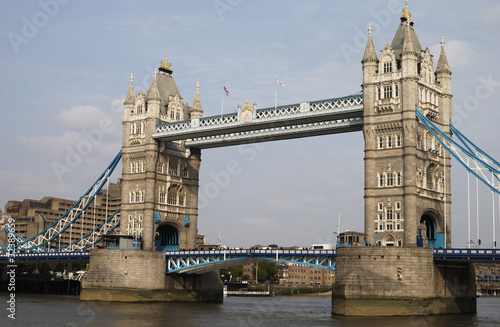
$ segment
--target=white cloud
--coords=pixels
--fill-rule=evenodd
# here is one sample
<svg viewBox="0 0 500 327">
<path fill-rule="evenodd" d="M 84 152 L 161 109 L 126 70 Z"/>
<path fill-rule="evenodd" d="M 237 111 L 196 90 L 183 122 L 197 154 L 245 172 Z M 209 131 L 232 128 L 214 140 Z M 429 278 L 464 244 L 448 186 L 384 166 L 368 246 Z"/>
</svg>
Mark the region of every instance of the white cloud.
<svg viewBox="0 0 500 327">
<path fill-rule="evenodd" d="M 92 106 L 75 106 L 69 110 L 63 111 L 56 116 L 56 119 L 62 123 L 69 128 L 80 129 L 84 129 L 99 128 L 99 123 L 105 119 L 109 119 L 109 116 L 100 109 Z"/>
</svg>

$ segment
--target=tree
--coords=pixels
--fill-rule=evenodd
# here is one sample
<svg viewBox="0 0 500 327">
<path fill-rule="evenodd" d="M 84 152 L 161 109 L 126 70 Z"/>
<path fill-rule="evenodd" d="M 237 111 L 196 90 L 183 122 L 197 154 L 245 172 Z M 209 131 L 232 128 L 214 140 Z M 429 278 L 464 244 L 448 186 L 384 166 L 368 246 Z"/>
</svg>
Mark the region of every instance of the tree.
<svg viewBox="0 0 500 327">
<path fill-rule="evenodd" d="M 263 281 L 268 280 L 275 277 L 279 270 L 274 261 L 265 261 L 254 264 L 254 267 L 258 266 L 258 280 Z M 252 274 L 254 280 L 255 278 L 255 267 L 252 271 Z"/>
<path fill-rule="evenodd" d="M 243 276 L 243 267 L 244 266 L 240 265 L 238 266 L 230 267 L 225 269 L 221 269 L 220 271 L 220 275 L 222 280 L 226 280 L 229 282 L 232 280 L 240 280 Z"/>
</svg>

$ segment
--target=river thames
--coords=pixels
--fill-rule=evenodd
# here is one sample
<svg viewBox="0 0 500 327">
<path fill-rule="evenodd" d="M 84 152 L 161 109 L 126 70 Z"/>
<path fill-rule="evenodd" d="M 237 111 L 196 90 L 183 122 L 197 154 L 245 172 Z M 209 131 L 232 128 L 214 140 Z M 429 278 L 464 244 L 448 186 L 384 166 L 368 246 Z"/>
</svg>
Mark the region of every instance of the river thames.
<svg viewBox="0 0 500 327">
<path fill-rule="evenodd" d="M 195 326 L 302 326 L 382 326 L 386 327 L 399 326 L 500 326 L 500 298 L 478 298 L 478 311 L 476 315 L 425 316 L 380 318 L 359 318 L 331 316 L 331 298 L 319 296 L 278 296 L 270 298 L 252 298 L 228 297 L 223 304 L 185 303 L 118 303 L 96 302 L 80 302 L 77 296 L 44 295 L 30 294 L 16 294 L 16 317 L 15 321 L 7 317 L 8 312 L 4 308 L 0 326 L 136 326 L 180 326 L 184 327 Z M 2 301 L 6 309 L 7 293 L 0 293 Z"/>
</svg>

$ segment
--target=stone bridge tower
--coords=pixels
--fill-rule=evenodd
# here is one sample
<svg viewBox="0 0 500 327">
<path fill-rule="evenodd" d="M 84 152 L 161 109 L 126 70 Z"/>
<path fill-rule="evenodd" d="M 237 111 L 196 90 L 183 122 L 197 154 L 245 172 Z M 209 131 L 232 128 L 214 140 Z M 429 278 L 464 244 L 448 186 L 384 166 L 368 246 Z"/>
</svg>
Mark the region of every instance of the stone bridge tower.
<svg viewBox="0 0 500 327">
<path fill-rule="evenodd" d="M 201 157 L 199 151 L 186 149 L 181 142 L 158 142 L 152 138 L 158 124 L 174 122 L 202 116 L 203 112 L 198 90 L 198 85 L 192 108 L 183 101 L 172 75 L 171 67 L 165 55 L 157 74 L 155 70 L 154 79 L 147 93 L 140 91 L 135 96 L 132 76 L 124 107 L 122 154 L 122 204 L 120 230 L 120 235 L 131 235 L 141 239 L 143 250 L 152 250 L 171 251 L 181 249 L 195 249 L 197 230 L 198 178 Z"/>
<path fill-rule="evenodd" d="M 372 39 L 370 25 L 368 40 L 362 61 L 363 71 L 364 126 L 365 152 L 365 229 L 369 242 L 385 246 L 416 246 L 428 243 L 429 247 L 449 247 L 451 243 L 451 216 L 450 159 L 449 155 L 418 120 L 415 113 L 415 106 L 445 132 L 450 135 L 449 125 L 451 120 L 451 73 L 444 50 L 444 41 L 441 39 L 441 51 L 435 71 L 433 64 L 433 57 L 427 47 L 423 50 L 417 37 L 407 6 L 403 11 L 399 27 L 391 44 L 387 43 L 378 58 Z"/>
</svg>

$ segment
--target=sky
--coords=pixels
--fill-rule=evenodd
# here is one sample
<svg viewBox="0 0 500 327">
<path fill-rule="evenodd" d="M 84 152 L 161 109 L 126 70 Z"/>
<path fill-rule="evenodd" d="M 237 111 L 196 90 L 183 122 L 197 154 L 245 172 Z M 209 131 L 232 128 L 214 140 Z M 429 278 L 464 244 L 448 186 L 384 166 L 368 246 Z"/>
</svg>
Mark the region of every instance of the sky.
<svg viewBox="0 0 500 327">
<path fill-rule="evenodd" d="M 47 196 L 77 199 L 88 189 L 121 148 L 123 104 L 133 72 L 135 92 L 148 90 L 154 74 L 166 52 L 181 96 L 192 106 L 198 81 L 204 116 L 221 114 L 222 84 L 230 90 L 222 109 L 226 113 L 233 112 L 248 99 L 259 108 L 274 106 L 276 74 L 286 86 L 278 88 L 278 105 L 340 97 L 360 92 L 362 79 L 361 62 L 366 42 L 368 24 L 372 23 L 374 43 L 378 53 L 392 40 L 399 24 L 404 0 L 338 1 L 261 1 L 239 0 L 181 1 L 98 1 L 41 0 L 37 1 L 3 1 L 0 13 L 0 62 L 1 118 L 0 205 L 3 210 L 8 200 L 38 199 Z M 198 232 L 206 235 L 207 242 L 216 243 L 220 232 L 222 243 L 230 247 L 275 244 L 282 246 L 309 246 L 316 243 L 334 243 L 340 213 L 342 230 L 363 231 L 364 144 L 362 132 L 351 133 L 204 150 L 202 154 Z M 496 159 L 500 159 L 499 132 L 500 68 L 498 64 L 500 1 L 453 1 L 409 0 L 409 8 L 421 46 L 430 48 L 436 66 L 442 35 L 446 43 L 445 49 L 452 73 L 453 122 L 461 131 Z M 464 247 L 467 240 L 467 174 L 456 161 L 452 161 L 452 241 L 454 247 Z M 480 237 L 484 246 L 492 246 L 493 207 L 496 215 L 496 231 L 500 238 L 499 197 L 493 205 L 491 192 L 480 184 Z M 225 183 L 218 183 L 217 193 L 206 189 L 234 160 L 241 169 Z M 472 239 L 476 241 L 475 182 L 471 180 L 472 204 Z M 120 178 L 121 166 L 112 179 Z"/>
</svg>

